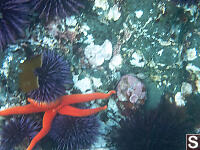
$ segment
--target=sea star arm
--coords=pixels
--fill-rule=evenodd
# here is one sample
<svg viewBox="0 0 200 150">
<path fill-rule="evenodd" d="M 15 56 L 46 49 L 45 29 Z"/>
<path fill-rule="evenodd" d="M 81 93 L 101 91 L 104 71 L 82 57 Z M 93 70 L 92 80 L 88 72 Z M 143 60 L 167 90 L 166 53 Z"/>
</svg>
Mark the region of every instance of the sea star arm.
<svg viewBox="0 0 200 150">
<path fill-rule="evenodd" d="M 51 127 L 51 124 L 53 120 L 56 115 L 57 112 L 56 111 L 48 110 L 50 111 L 46 111 L 43 118 L 43 126 L 39 133 L 33 138 L 28 148 L 26 149 L 28 150 L 32 150 L 37 143 L 39 141 L 48 133 Z"/>
<path fill-rule="evenodd" d="M 3 110 L 0 111 L 0 116 L 6 116 L 16 114 L 29 114 L 33 113 L 42 112 L 44 111 L 44 109 L 40 109 L 35 107 L 31 104 L 26 104 L 28 105 L 21 106 L 17 106 L 13 107 Z"/>
<path fill-rule="evenodd" d="M 54 101 L 49 103 L 45 102 L 37 102 L 36 100 L 29 98 L 28 97 L 28 102 L 29 102 L 33 105 L 37 107 L 43 108 L 46 109 L 50 109 L 54 108 L 60 104 L 60 99 L 58 99 Z"/>
<path fill-rule="evenodd" d="M 76 108 L 68 105 L 63 107 L 59 110 L 58 109 L 58 113 L 62 115 L 76 116 L 79 117 L 87 116 L 92 115 L 99 112 L 100 111 L 104 110 L 108 107 L 105 105 L 106 106 L 90 109 L 82 109 Z"/>
<path fill-rule="evenodd" d="M 112 90 L 107 93 L 98 93 L 84 94 L 80 94 L 66 95 L 61 97 L 62 103 L 62 105 L 66 105 L 73 104 L 77 103 L 86 102 L 97 99 L 105 99 L 110 97 L 111 95 L 117 93 L 113 90 Z"/>
</svg>

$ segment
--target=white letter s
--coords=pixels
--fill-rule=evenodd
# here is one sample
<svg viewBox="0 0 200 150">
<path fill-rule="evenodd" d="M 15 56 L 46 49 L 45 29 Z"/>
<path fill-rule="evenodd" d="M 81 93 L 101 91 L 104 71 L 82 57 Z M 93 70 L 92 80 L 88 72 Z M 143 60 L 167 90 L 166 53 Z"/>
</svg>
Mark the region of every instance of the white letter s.
<svg viewBox="0 0 200 150">
<path fill-rule="evenodd" d="M 197 136 L 190 136 L 188 139 L 188 140 L 190 143 L 188 144 L 189 148 L 194 149 L 198 147 L 198 143 L 197 140 L 198 140 Z M 193 144 L 190 144 L 191 142 Z"/>
</svg>

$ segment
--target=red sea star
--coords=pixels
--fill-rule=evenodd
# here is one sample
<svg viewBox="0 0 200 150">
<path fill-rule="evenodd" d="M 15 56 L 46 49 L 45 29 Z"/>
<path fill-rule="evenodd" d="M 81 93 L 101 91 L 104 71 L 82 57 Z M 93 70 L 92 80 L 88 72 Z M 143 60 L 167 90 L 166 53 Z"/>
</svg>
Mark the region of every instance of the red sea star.
<svg viewBox="0 0 200 150">
<path fill-rule="evenodd" d="M 54 103 L 52 104 L 40 104 L 35 101 L 35 100 L 28 98 L 29 104 L 22 106 L 18 106 L 10 108 L 0 111 L 0 116 L 4 116 L 16 114 L 28 114 L 40 112 L 45 112 L 43 118 L 43 126 L 39 133 L 33 138 L 30 144 L 27 149 L 28 150 L 32 150 L 33 148 L 37 143 L 39 141 L 48 133 L 51 127 L 51 124 L 53 120 L 57 113 L 64 115 L 76 116 L 80 117 L 87 116 L 94 114 L 102 110 L 104 110 L 108 107 L 105 105 L 106 106 L 90 109 L 81 109 L 70 106 L 72 104 L 86 102 L 91 101 L 97 99 L 105 99 L 110 97 L 111 95 L 117 93 L 113 90 L 106 94 L 104 93 L 80 94 L 67 95 L 63 96 Z"/>
</svg>

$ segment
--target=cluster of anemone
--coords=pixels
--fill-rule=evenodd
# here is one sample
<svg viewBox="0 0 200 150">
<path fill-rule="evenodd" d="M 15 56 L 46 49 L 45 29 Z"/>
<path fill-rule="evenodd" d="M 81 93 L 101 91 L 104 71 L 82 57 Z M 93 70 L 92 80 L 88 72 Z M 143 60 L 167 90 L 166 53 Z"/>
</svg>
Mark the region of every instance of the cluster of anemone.
<svg viewBox="0 0 200 150">
<path fill-rule="evenodd" d="M 0 143 L 1 147 L 0 148 L 2 150 L 10 150 L 14 149 L 14 147 L 19 145 L 25 139 L 31 140 L 39 131 L 41 128 L 40 122 L 38 122 L 34 120 L 28 116 L 24 116 L 18 116 L 5 119 L 2 124 L 1 127 L 0 138 L 1 136 Z"/>
<path fill-rule="evenodd" d="M 56 149 L 59 150 L 71 150 L 88 149 L 97 141 L 97 137 L 100 135 L 99 128 L 100 124 L 97 116 L 96 115 L 85 117 L 74 117 L 63 115 L 57 115 L 53 121 L 51 129 L 49 133 L 49 137 L 56 143 Z"/>
<path fill-rule="evenodd" d="M 150 110 L 137 111 L 128 118 L 125 119 L 120 122 L 120 127 L 113 130 L 113 135 L 111 136 L 111 140 L 112 144 L 116 146 L 117 150 L 125 150 L 123 149 L 130 150 L 169 150 L 181 150 L 185 148 L 185 137 L 186 133 L 192 133 L 194 128 L 193 124 L 190 119 L 186 114 L 185 108 L 176 107 L 175 104 L 171 104 L 168 100 L 163 99 L 157 108 Z"/>
<path fill-rule="evenodd" d="M 57 54 L 56 52 L 52 51 L 44 51 L 44 53 L 42 55 L 42 66 L 38 68 L 35 68 L 34 74 L 38 77 L 38 80 L 39 88 L 36 89 L 32 91 L 27 94 L 28 96 L 29 97 L 37 101 L 38 102 L 45 102 L 49 103 L 54 101 L 61 96 L 65 95 L 66 91 L 66 87 L 64 87 L 68 84 L 72 84 L 73 83 L 71 74 L 70 70 L 70 66 L 68 62 L 65 60 L 63 56 Z"/>
<path fill-rule="evenodd" d="M 15 43 L 17 39 L 25 37 L 25 33 L 24 30 L 28 25 L 30 23 L 29 18 L 29 13 L 30 11 L 29 6 L 27 2 L 27 0 L 1 0 L 0 3 L 0 49 L 4 49 L 8 44 Z"/>
</svg>

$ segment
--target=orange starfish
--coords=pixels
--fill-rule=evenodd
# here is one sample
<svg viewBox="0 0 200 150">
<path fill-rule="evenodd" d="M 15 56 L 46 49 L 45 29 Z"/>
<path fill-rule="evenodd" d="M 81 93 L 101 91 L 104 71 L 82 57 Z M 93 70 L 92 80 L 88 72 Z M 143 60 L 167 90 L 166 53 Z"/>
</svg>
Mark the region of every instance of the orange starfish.
<svg viewBox="0 0 200 150">
<path fill-rule="evenodd" d="M 83 94 L 79 94 L 67 95 L 63 96 L 54 102 L 49 104 L 45 103 L 39 103 L 32 99 L 28 98 L 29 104 L 22 106 L 18 106 L 10 108 L 0 111 L 0 116 L 4 116 L 16 114 L 28 114 L 40 112 L 45 112 L 43 118 L 43 124 L 42 128 L 38 134 L 33 138 L 30 144 L 27 149 L 28 150 L 32 150 L 33 148 L 37 143 L 39 141 L 48 133 L 51 127 L 51 124 L 53 120 L 57 113 L 58 113 L 62 115 L 79 116 L 77 117 L 88 116 L 94 114 L 107 108 L 107 105 L 101 107 L 90 109 L 81 109 L 70 106 L 72 104 L 86 102 L 91 101 L 97 99 L 105 99 L 110 97 L 111 95 L 117 93 L 113 90 L 106 93 L 108 94 L 102 93 Z"/>
</svg>

